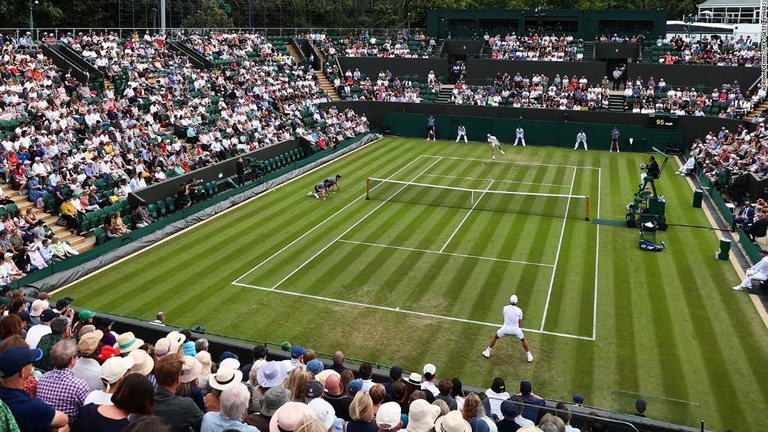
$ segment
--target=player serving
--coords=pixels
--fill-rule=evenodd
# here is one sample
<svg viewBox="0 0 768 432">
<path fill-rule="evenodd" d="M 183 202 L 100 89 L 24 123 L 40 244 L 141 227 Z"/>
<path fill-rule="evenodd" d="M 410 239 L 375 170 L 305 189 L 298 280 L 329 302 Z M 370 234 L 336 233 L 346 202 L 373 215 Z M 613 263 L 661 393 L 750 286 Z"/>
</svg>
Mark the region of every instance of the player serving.
<svg viewBox="0 0 768 432">
<path fill-rule="evenodd" d="M 495 160 L 496 151 L 498 148 L 498 150 L 501 154 L 505 154 L 498 139 L 494 136 L 490 134 L 487 134 L 487 139 L 491 146 L 492 150 L 492 160 Z"/>
</svg>

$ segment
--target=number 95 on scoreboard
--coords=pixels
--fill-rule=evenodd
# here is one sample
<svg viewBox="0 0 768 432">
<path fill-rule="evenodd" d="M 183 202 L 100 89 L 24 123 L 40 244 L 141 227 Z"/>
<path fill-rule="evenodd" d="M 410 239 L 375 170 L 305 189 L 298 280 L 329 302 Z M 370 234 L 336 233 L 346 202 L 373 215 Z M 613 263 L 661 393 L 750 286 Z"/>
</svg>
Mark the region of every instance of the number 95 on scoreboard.
<svg viewBox="0 0 768 432">
<path fill-rule="evenodd" d="M 678 128 L 678 117 L 675 115 L 648 114 L 647 127 L 658 128 L 671 129 Z"/>
</svg>

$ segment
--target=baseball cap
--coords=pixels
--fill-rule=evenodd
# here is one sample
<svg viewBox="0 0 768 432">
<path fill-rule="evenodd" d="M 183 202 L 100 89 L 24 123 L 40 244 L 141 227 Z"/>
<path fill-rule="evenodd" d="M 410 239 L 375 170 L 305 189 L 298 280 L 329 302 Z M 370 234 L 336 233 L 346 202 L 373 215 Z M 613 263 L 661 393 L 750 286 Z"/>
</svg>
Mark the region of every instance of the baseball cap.
<svg viewBox="0 0 768 432">
<path fill-rule="evenodd" d="M 510 298 L 510 302 L 512 305 L 516 305 L 518 302 L 518 296 L 513 294 Z"/>
<path fill-rule="evenodd" d="M 293 358 L 297 358 L 303 355 L 305 351 L 303 347 L 296 345 L 298 346 L 294 346 L 291 350 L 291 357 Z"/>
<path fill-rule="evenodd" d="M 52 321 L 55 318 L 60 316 L 61 315 L 57 313 L 50 309 L 46 309 L 41 312 L 40 317 L 40 321 L 44 323 Z"/>
<path fill-rule="evenodd" d="M 0 353 L 0 373 L 5 377 L 10 377 L 18 373 L 27 365 L 39 360 L 43 357 L 43 352 L 39 349 L 30 349 L 16 346 L 18 347 L 12 347 Z"/>
<path fill-rule="evenodd" d="M 323 384 L 316 380 L 311 380 L 306 383 L 305 388 L 305 397 L 309 399 L 313 399 L 319 397 L 323 394 L 324 388 Z"/>
<path fill-rule="evenodd" d="M 56 308 L 59 309 L 69 306 L 74 300 L 72 297 L 65 297 L 56 301 Z"/>
<path fill-rule="evenodd" d="M 323 371 L 324 367 L 323 362 L 317 359 L 313 359 L 306 364 L 306 370 L 314 375 L 318 375 L 319 373 Z"/>
<path fill-rule="evenodd" d="M 531 383 L 527 380 L 523 380 L 520 384 L 520 393 L 524 394 L 528 394 L 532 392 L 532 387 Z"/>
<path fill-rule="evenodd" d="M 362 390 L 362 381 L 359 379 L 355 379 L 348 384 L 348 390 L 350 394 L 353 394 L 358 392 Z"/>
<path fill-rule="evenodd" d="M 322 423 L 326 430 L 330 429 L 334 422 L 336 417 L 334 408 L 330 403 L 321 398 L 311 399 L 307 405 L 311 408 L 314 413 L 316 418 Z"/>
<path fill-rule="evenodd" d="M 82 309 L 78 315 L 79 320 L 84 320 L 95 317 L 95 313 L 89 310 L 85 309 Z"/>
<path fill-rule="evenodd" d="M 502 401 L 500 408 L 502 415 L 506 418 L 515 418 L 518 414 L 518 408 L 516 403 L 511 399 L 506 400 Z"/>
<path fill-rule="evenodd" d="M 426 375 L 426 374 L 435 375 L 436 371 L 436 367 L 434 364 L 428 363 L 424 365 L 423 370 L 423 374 Z"/>
<path fill-rule="evenodd" d="M 573 402 L 579 404 L 583 404 L 584 400 L 584 398 L 583 396 L 579 394 L 575 394 L 572 399 L 573 399 Z"/>
<path fill-rule="evenodd" d="M 376 416 L 376 423 L 379 428 L 385 430 L 391 430 L 396 428 L 401 420 L 402 411 L 400 405 L 396 402 L 386 402 L 380 406 Z"/>
<path fill-rule="evenodd" d="M 402 377 L 403 371 L 402 367 L 395 365 L 390 370 L 389 375 L 392 380 L 398 380 Z"/>
</svg>

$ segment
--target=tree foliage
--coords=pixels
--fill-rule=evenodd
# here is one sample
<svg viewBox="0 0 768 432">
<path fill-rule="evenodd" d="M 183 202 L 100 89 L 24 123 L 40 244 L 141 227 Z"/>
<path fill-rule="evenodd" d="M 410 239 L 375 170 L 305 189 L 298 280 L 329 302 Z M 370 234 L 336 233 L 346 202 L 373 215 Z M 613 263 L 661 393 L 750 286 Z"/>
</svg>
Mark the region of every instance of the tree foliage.
<svg viewBox="0 0 768 432">
<path fill-rule="evenodd" d="M 201 0 L 201 4 L 194 14 L 185 19 L 182 25 L 186 28 L 226 28 L 233 27 L 233 22 L 219 3 L 215 0 Z"/>
</svg>

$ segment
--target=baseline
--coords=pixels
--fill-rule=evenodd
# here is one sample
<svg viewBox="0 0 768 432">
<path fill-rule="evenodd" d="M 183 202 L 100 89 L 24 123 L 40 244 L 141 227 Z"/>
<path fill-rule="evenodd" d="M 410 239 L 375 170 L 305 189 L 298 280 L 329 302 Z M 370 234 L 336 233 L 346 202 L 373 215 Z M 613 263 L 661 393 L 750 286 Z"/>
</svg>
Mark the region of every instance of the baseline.
<svg viewBox="0 0 768 432">
<path fill-rule="evenodd" d="M 498 328 L 500 323 L 491 323 L 447 316 L 414 311 L 399 308 L 368 304 L 332 298 L 302 293 L 275 289 L 271 288 L 233 282 L 232 285 L 253 289 L 275 293 L 336 303 L 359 307 L 400 313 L 430 318 L 485 326 Z M 523 330 L 528 332 L 581 340 L 594 341 L 594 338 L 583 336 L 533 329 L 523 328 Z"/>
<path fill-rule="evenodd" d="M 590 169 L 600 170 L 600 167 L 554 164 L 537 163 L 531 162 L 510 161 L 496 160 L 490 161 L 487 159 L 454 157 L 437 155 L 427 154 L 423 154 L 420 156 L 434 158 L 439 158 L 451 160 L 466 160 L 482 162 L 491 162 L 495 163 L 517 165 L 540 166 L 563 167 L 573 168 Z"/>
<path fill-rule="evenodd" d="M 449 253 L 425 249 L 421 249 L 398 246 L 375 243 L 355 241 L 351 240 L 339 239 L 338 242 L 361 245 L 374 247 L 385 248 L 415 252 L 451 256 L 463 258 L 471 258 L 480 260 L 500 262 L 546 267 L 554 267 L 554 265 L 550 264 L 529 262 L 523 261 L 472 255 L 456 253 Z"/>
</svg>

